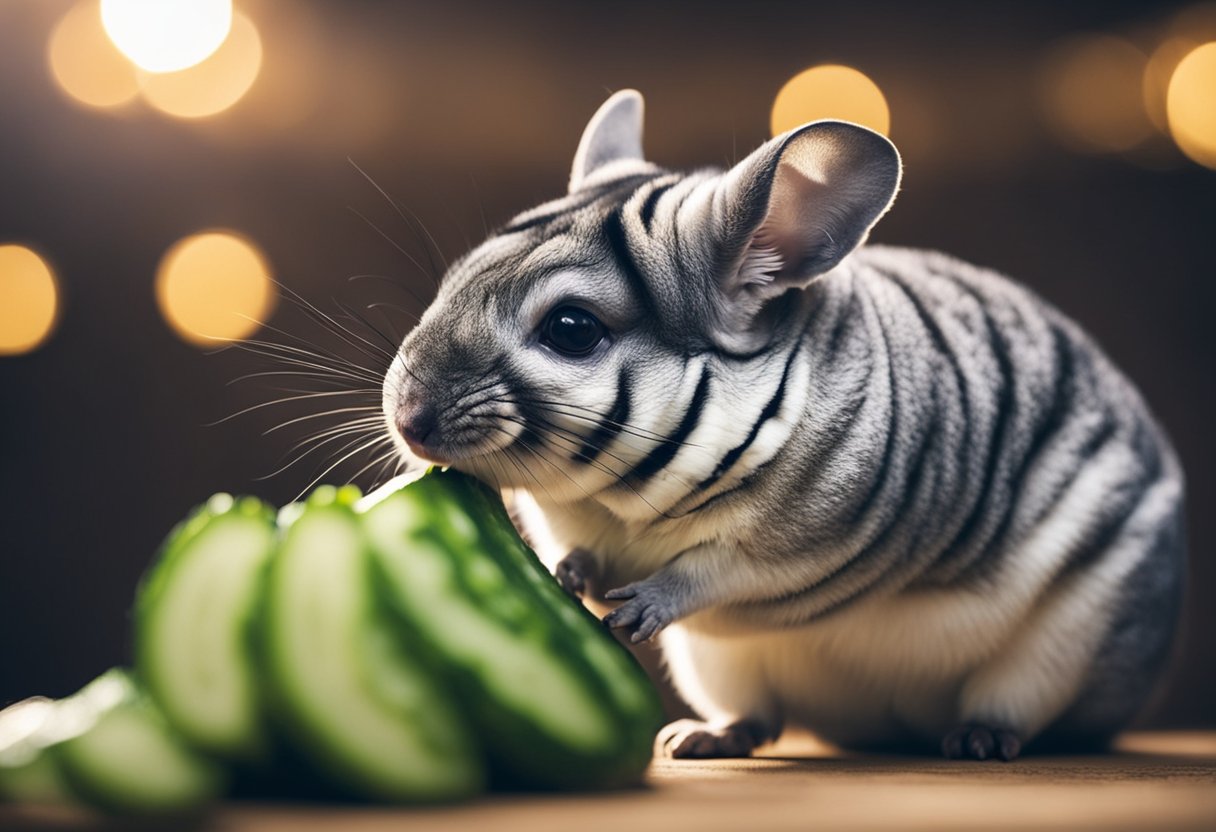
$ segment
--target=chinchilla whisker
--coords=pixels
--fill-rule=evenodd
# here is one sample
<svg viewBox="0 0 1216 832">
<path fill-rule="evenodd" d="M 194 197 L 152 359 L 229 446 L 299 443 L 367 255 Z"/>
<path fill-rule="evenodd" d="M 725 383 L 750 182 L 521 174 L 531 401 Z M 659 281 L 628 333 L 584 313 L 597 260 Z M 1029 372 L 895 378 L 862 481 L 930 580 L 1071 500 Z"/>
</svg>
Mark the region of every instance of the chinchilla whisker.
<svg viewBox="0 0 1216 832">
<path fill-rule="evenodd" d="M 539 433 L 552 435 L 554 439 L 559 439 L 565 443 L 568 450 L 575 451 L 581 449 L 585 440 L 577 434 L 542 420 Z M 591 459 L 586 462 L 619 480 L 622 479 L 622 474 L 612 469 L 597 459 Z M 494 418 L 512 422 L 525 427 L 538 427 L 517 417 L 507 416 L 485 416 L 486 420 Z M 598 447 L 597 450 L 628 466 L 629 462 Z"/>
<path fill-rule="evenodd" d="M 531 470 L 529 466 L 519 459 L 512 448 L 508 446 L 505 450 L 507 456 L 511 461 L 516 470 L 521 471 L 533 480 L 551 501 L 552 499 L 552 494 L 544 483 L 541 482 Z"/>
<path fill-rule="evenodd" d="M 366 224 L 403 256 L 422 273 L 427 276 L 433 286 L 438 287 L 438 281 L 433 272 L 434 263 L 430 263 L 432 268 L 427 268 L 377 224 L 357 209 L 348 206 L 348 210 Z"/>
<path fill-rule="evenodd" d="M 606 418 L 606 415 L 594 409 L 567 403 L 530 399 L 497 399 L 502 404 L 527 404 L 550 413 L 591 423 L 603 422 L 608 425 L 619 428 L 622 432 L 643 439 L 661 444 L 668 444 L 684 447 L 689 447 L 708 452 L 704 447 L 694 443 L 677 441 L 628 423 L 619 422 Z M 549 406 L 554 404 L 570 408 L 577 411 L 581 410 L 590 415 L 586 415 L 559 410 Z"/>
<path fill-rule="evenodd" d="M 489 228 L 479 187 L 475 177 L 471 171 L 468 176 L 473 187 L 475 199 L 477 204 L 483 230 L 483 235 L 487 237 L 490 236 Z"/>
<path fill-rule="evenodd" d="M 286 357 L 312 361 L 327 367 L 333 367 L 364 372 L 370 375 L 375 371 L 335 354 L 327 354 L 285 343 L 253 339 L 248 339 L 232 346 L 238 349 L 271 358 L 280 359 Z"/>
<path fill-rule="evenodd" d="M 588 439 L 578 432 L 562 426 L 540 415 L 537 420 L 550 430 L 559 431 L 581 447 Z M 601 444 L 591 444 L 591 450 L 595 453 L 608 456 L 628 467 L 631 463 L 629 461 L 610 451 Z M 641 452 L 643 449 L 627 442 L 622 438 L 618 438 L 619 442 L 630 450 Z"/>
<path fill-rule="evenodd" d="M 411 317 L 415 323 L 423 319 L 408 309 L 398 303 L 394 303 L 389 300 L 378 300 L 374 303 L 368 303 L 365 308 L 369 311 L 373 309 L 391 309 L 397 313 Z"/>
<path fill-rule="evenodd" d="M 264 431 L 262 435 L 267 435 L 292 425 L 315 419 L 344 414 L 362 412 L 372 414 L 364 417 L 343 422 L 344 425 L 375 424 L 384 426 L 384 419 L 380 412 L 380 408 L 371 406 L 360 406 L 356 407 L 342 408 L 303 415 L 280 423 Z"/>
<path fill-rule="evenodd" d="M 351 371 L 372 378 L 379 376 L 380 370 L 366 367 L 337 354 L 318 352 L 319 346 L 268 324 L 261 324 L 263 328 L 311 348 L 305 349 L 291 344 L 255 339 L 248 339 L 238 342 L 234 346 L 266 357 L 283 360 L 277 353 L 287 353 L 294 356 L 302 356 L 336 369 Z M 360 350 L 362 354 L 375 360 L 378 367 L 383 364 L 383 356 L 372 355 L 343 338 L 342 340 Z M 252 322 L 257 323 L 256 319 L 243 316 Z M 322 326 L 328 329 L 329 325 L 321 321 Z"/>
<path fill-rule="evenodd" d="M 295 501 L 310 491 L 332 471 L 344 462 L 357 454 L 370 449 L 382 443 L 392 441 L 391 437 L 380 436 L 361 444 L 343 455 L 329 466 L 316 477 L 296 496 Z"/>
<path fill-rule="evenodd" d="M 410 287 L 399 280 L 387 275 L 373 274 L 359 274 L 350 276 L 347 280 L 351 282 L 358 280 L 375 280 L 386 283 L 405 292 L 423 309 L 427 307 L 429 302 L 421 297 Z M 409 316 L 416 321 L 420 320 L 420 315 L 399 305 L 395 305 L 391 307 Z M 370 305 L 368 308 L 386 305 L 378 302 Z"/>
<path fill-rule="evenodd" d="M 383 454 L 383 461 L 380 466 L 369 490 L 374 490 L 400 473 L 405 462 L 394 446 Z"/>
<path fill-rule="evenodd" d="M 665 440 L 671 442 L 670 440 L 660 434 L 641 428 L 626 422 L 619 422 L 608 418 L 608 414 L 593 408 L 568 402 L 530 398 L 517 400 L 515 403 L 522 403 L 539 407 L 550 408 L 553 413 L 586 419 L 582 414 L 589 414 L 599 420 L 603 420 L 606 424 L 628 430 L 638 436 L 659 441 Z M 578 413 L 567 413 L 563 411 L 552 410 L 555 407 L 564 407 L 575 411 Z"/>
<path fill-rule="evenodd" d="M 401 339 L 385 333 L 378 327 L 356 310 L 340 302 L 337 302 L 338 307 L 343 310 L 351 322 L 361 324 L 373 332 L 387 344 L 391 354 L 395 356 L 396 351 L 400 343 Z"/>
<path fill-rule="evenodd" d="M 346 327 L 327 313 L 321 311 L 306 301 L 290 299 L 310 318 L 325 329 L 339 340 L 359 353 L 366 358 L 375 362 L 379 365 L 385 365 L 393 360 L 395 353 L 387 351 L 382 347 L 370 341 Z"/>
<path fill-rule="evenodd" d="M 291 377 L 312 378 L 330 384 L 345 384 L 343 379 L 335 377 L 333 373 L 316 370 L 271 370 L 244 374 L 229 381 L 226 385 L 230 385 L 258 378 Z M 372 388 L 363 388 L 370 391 Z"/>
<path fill-rule="evenodd" d="M 396 447 L 393 447 L 375 456 L 365 465 L 358 471 L 348 479 L 348 482 L 355 482 L 365 473 L 377 466 L 383 466 L 386 459 L 390 459 L 397 455 Z"/>
<path fill-rule="evenodd" d="M 343 448 L 347 448 L 372 436 L 374 432 L 370 428 L 356 431 L 347 430 L 319 441 L 312 439 L 299 443 L 288 450 L 287 455 L 293 458 L 271 473 L 254 478 L 260 481 L 267 480 L 284 472 L 325 447 L 336 442 L 346 441 L 347 443 Z"/>
<path fill-rule="evenodd" d="M 448 264 L 434 239 L 416 214 L 391 196 L 363 169 L 352 158 L 348 157 L 348 161 L 390 204 L 409 229 L 417 235 L 417 231 L 411 223 L 410 218 L 420 227 L 443 262 L 446 271 Z M 431 250 L 424 245 L 424 250 L 431 266 L 430 276 L 437 287 L 438 283 L 436 276 L 438 271 L 431 255 Z M 405 216 L 408 211 L 409 217 Z"/>
<path fill-rule="evenodd" d="M 315 447 L 328 442 L 337 437 L 345 436 L 364 435 L 370 437 L 374 435 L 384 435 L 383 425 L 372 422 L 360 424 L 343 424 L 315 432 L 297 441 L 288 452 L 295 452 L 311 445 Z"/>
<path fill-rule="evenodd" d="M 378 301 L 367 305 L 365 308 L 369 310 L 382 309 L 389 309 L 411 317 L 416 322 L 420 320 L 419 316 L 399 304 L 383 301 Z"/>
<path fill-rule="evenodd" d="M 300 395 L 285 397 L 252 405 L 216 421 L 204 424 L 205 427 L 213 427 L 243 415 L 268 407 L 285 404 L 297 401 L 309 400 L 318 398 L 347 395 L 367 395 L 366 391 L 355 391 L 340 390 L 336 391 L 328 391 L 312 392 Z"/>
<path fill-rule="evenodd" d="M 639 499 L 660 517 L 666 517 L 666 514 L 655 506 L 624 476 L 598 460 L 594 460 L 591 464 L 599 470 L 614 477 L 615 481 L 625 486 Z M 538 454 L 542 460 L 547 462 L 553 467 L 557 468 L 556 464 L 549 460 Z M 573 479 L 566 474 L 567 478 Z"/>
<path fill-rule="evenodd" d="M 252 342 L 241 347 L 241 350 L 290 366 L 312 369 L 333 376 L 366 383 L 379 383 L 379 377 L 373 370 L 339 359 L 315 354 L 296 348 L 270 342 Z"/>
<path fill-rule="evenodd" d="M 661 434 L 641 428 L 628 422 L 620 422 L 607 418 L 607 415 L 588 407 L 562 402 L 533 400 L 528 403 L 561 415 L 565 415 L 575 418 L 588 418 L 577 413 L 568 413 L 554 408 L 562 407 L 596 416 L 597 420 L 614 427 L 618 427 L 641 438 L 645 438 L 660 443 L 669 444 L 706 450 L 703 446 L 696 443 L 673 440 Z"/>
<path fill-rule="evenodd" d="M 382 348 L 355 332 L 343 326 L 331 315 L 325 312 L 287 285 L 272 278 L 273 282 L 280 288 L 287 298 L 291 302 L 317 323 L 326 328 L 341 340 L 373 360 L 380 361 L 386 358 L 390 361 L 394 358 L 396 352 L 387 352 Z"/>
<path fill-rule="evenodd" d="M 286 460 L 282 467 L 257 479 L 261 480 L 268 479 L 284 471 L 312 454 L 337 441 L 351 442 L 352 438 L 357 441 L 373 436 L 373 430 L 370 426 L 360 429 L 344 429 L 330 436 L 323 438 L 309 436 L 298 441 L 285 451 L 282 458 Z"/>
</svg>

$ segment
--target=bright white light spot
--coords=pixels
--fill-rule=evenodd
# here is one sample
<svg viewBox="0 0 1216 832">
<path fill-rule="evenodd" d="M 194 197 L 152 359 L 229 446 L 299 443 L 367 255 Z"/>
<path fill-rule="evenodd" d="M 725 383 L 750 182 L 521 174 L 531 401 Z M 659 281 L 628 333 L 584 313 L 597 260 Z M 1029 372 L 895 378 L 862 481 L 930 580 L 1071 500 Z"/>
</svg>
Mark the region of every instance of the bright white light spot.
<svg viewBox="0 0 1216 832">
<path fill-rule="evenodd" d="M 165 113 L 182 118 L 200 118 L 220 113 L 238 102 L 252 86 L 258 75 L 262 59 L 261 41 L 255 26 L 244 14 L 237 12 L 234 17 L 230 35 L 216 52 L 200 64 L 176 73 L 142 73 L 140 79 L 141 91 L 148 102 Z"/>
<path fill-rule="evenodd" d="M 181 70 L 199 63 L 216 51 L 228 35 L 232 21 L 232 0 L 101 0 L 101 17 L 106 32 L 120 51 L 139 67 L 150 72 L 169 72 Z"/>
</svg>

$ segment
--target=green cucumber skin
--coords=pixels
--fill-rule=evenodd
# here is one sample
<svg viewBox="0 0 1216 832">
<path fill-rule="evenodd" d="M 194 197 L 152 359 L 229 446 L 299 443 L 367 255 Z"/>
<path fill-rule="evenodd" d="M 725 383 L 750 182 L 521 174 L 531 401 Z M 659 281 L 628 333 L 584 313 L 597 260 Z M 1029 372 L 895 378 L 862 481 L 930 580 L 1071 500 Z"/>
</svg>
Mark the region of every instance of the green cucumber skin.
<svg viewBox="0 0 1216 832">
<path fill-rule="evenodd" d="M 501 627 L 525 627 L 539 650 L 549 650 L 578 674 L 597 710 L 608 715 L 614 728 L 614 740 L 595 749 L 578 748 L 538 726 L 526 715 L 513 712 L 485 688 L 474 663 L 465 664 L 432 648 L 429 656 L 434 672 L 449 675 L 467 711 L 473 716 L 501 785 L 571 789 L 610 788 L 638 782 L 651 758 L 653 738 L 664 718 L 657 693 L 634 658 L 605 631 L 594 615 L 568 597 L 517 533 L 499 497 L 478 481 L 450 470 L 430 473 L 383 500 L 408 500 L 412 511 L 427 524 L 419 533 L 438 536 L 453 559 L 465 593 L 487 612 L 506 601 L 495 587 L 479 587 L 468 577 L 478 558 L 491 558 L 512 588 L 511 596 L 525 605 L 530 622 L 501 621 Z M 381 601 L 400 623 L 403 632 L 420 642 L 429 642 L 428 629 L 441 619 L 402 601 L 393 591 L 388 554 L 376 552 Z M 447 528 L 449 512 L 467 518 L 474 530 L 475 544 Z M 589 643 L 610 666 L 592 665 L 584 651 Z"/>
<path fill-rule="evenodd" d="M 463 746 L 461 764 L 468 769 L 462 781 L 439 793 L 371 783 L 366 773 L 356 770 L 325 744 L 293 688 L 277 665 L 281 652 L 275 647 L 280 638 L 277 607 L 283 602 L 276 589 L 285 566 L 284 542 L 292 527 L 310 511 L 337 510 L 348 513 L 357 525 L 351 508 L 361 495 L 352 485 L 339 488 L 324 486 L 312 493 L 305 504 L 288 505 L 278 515 L 282 532 L 279 547 L 269 562 L 254 627 L 255 645 L 267 708 L 277 735 L 282 738 L 281 760 L 293 773 L 293 782 L 277 784 L 289 795 L 328 799 L 347 798 L 426 803 L 446 802 L 472 797 L 484 789 L 484 773 L 478 750 L 462 715 L 451 710 L 446 692 L 429 673 L 420 681 L 433 689 L 436 710 L 447 717 L 438 721 L 465 732 L 455 745 Z M 378 622 L 370 587 L 370 555 L 365 546 L 360 554 L 364 601 L 360 616 L 365 635 L 385 623 Z M 369 675 L 375 674 L 375 667 L 366 660 L 362 661 Z M 309 792 L 302 796 L 300 778 Z"/>
<path fill-rule="evenodd" d="M 520 535 L 499 495 L 479 480 L 454 472 L 444 472 L 443 477 L 464 501 L 483 535 L 497 536 L 504 565 L 524 579 L 563 629 L 573 653 L 589 664 L 586 652 L 589 647 L 596 650 L 611 667 L 589 669 L 589 678 L 597 681 L 606 703 L 616 714 L 621 740 L 614 765 L 602 770 L 602 784 L 609 787 L 636 783 L 652 760 L 654 738 L 666 721 L 661 699 L 646 673 L 631 653 L 612 636 L 595 616 L 580 603 L 570 598 Z"/>
<path fill-rule="evenodd" d="M 138 586 L 133 610 L 135 671 L 141 684 L 150 694 L 170 722 L 193 744 L 215 755 L 255 769 L 265 767 L 273 756 L 273 740 L 265 729 L 252 731 L 235 744 L 217 742 L 211 737 L 198 735 L 185 720 L 179 719 L 170 693 L 159 685 L 160 676 L 154 669 L 155 658 L 151 647 L 153 619 L 181 563 L 201 536 L 229 518 L 247 519 L 274 528 L 275 512 L 258 498 L 244 496 L 233 498 L 226 494 L 216 494 L 197 508 L 171 531 Z M 242 613 L 240 627 L 247 645 L 252 643 L 256 610 L 272 552 L 268 550 L 263 556 L 249 605 Z M 263 710 L 258 675 L 252 663 L 252 652 L 246 649 L 248 678 L 254 682 L 255 709 Z"/>
</svg>

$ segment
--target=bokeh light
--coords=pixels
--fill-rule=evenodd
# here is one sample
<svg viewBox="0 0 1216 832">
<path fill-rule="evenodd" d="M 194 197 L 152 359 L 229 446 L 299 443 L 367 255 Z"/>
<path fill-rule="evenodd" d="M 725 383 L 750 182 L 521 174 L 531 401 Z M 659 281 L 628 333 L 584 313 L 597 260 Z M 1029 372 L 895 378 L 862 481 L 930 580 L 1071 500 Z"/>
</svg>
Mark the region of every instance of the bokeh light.
<svg viewBox="0 0 1216 832">
<path fill-rule="evenodd" d="M 140 68 L 150 72 L 171 72 L 181 70 L 201 62 L 218 49 L 229 33 L 233 15 L 231 0 L 101 0 L 101 18 L 105 31 L 118 49 Z"/>
<path fill-rule="evenodd" d="M 773 104 L 771 115 L 771 131 L 774 136 L 811 121 L 822 119 L 837 119 L 855 122 L 888 135 L 890 127 L 890 114 L 886 99 L 879 87 L 861 71 L 842 65 L 820 65 L 806 70 L 793 77 L 781 88 Z"/>
<path fill-rule="evenodd" d="M 1197 47 L 1183 58 L 1175 69 L 1169 85 L 1167 99 L 1167 113 L 1170 132 L 1179 147 L 1192 161 L 1216 170 L 1216 42 L 1210 42 Z"/>
<path fill-rule="evenodd" d="M 151 105 L 168 114 L 182 118 L 201 118 L 222 112 L 240 100 L 251 87 L 258 76 L 262 60 L 262 44 L 256 27 L 248 17 L 238 11 L 234 15 L 229 36 L 215 53 L 195 66 L 174 73 L 143 73 L 138 81 L 144 97 Z"/>
<path fill-rule="evenodd" d="M 53 76 L 61 88 L 75 99 L 89 106 L 101 108 L 118 106 L 131 100 L 139 91 L 135 68 L 115 48 L 103 29 L 98 0 L 86 0 L 72 7 L 53 30 L 48 47 L 48 59 Z"/>
<path fill-rule="evenodd" d="M 57 285 L 51 269 L 39 255 L 25 246 L 9 244 L 0 246 L 0 355 L 14 355 L 29 352 L 41 345 L 53 331 L 59 307 Z"/>
<path fill-rule="evenodd" d="M 1078 37 L 1059 45 L 1047 60 L 1043 80 L 1043 103 L 1048 122 L 1063 141 L 1075 149 L 1088 152 L 1118 153 L 1132 150 L 1153 135 L 1153 127 L 1145 108 L 1143 82 L 1148 62 L 1147 56 L 1131 43 L 1115 36 L 1097 34 Z"/>
<path fill-rule="evenodd" d="M 187 342 L 201 346 L 211 346 L 248 337 L 270 316 L 277 298 L 267 260 L 254 244 L 234 231 L 216 230 L 200 233 L 180 240 L 169 249 L 162 260 L 156 276 L 156 298 L 162 314 L 175 332 Z"/>
<path fill-rule="evenodd" d="M 1153 52 L 1146 66 L 1142 83 L 1142 90 L 1146 111 L 1154 127 L 1163 134 L 1169 132 L 1166 101 L 1169 84 L 1175 70 L 1181 59 L 1191 52 L 1200 43 L 1186 37 L 1172 37 L 1161 43 Z"/>
</svg>

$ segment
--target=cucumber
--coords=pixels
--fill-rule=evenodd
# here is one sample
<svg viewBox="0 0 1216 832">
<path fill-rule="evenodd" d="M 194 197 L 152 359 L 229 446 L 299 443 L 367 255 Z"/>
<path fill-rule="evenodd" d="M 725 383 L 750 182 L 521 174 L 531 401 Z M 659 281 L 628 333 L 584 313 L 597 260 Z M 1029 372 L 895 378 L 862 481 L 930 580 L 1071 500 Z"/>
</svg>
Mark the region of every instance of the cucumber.
<svg viewBox="0 0 1216 832">
<path fill-rule="evenodd" d="M 588 611 L 567 597 L 517 533 L 499 497 L 475 479 L 450 471 L 432 471 L 402 487 L 398 480 L 358 504 L 378 575 L 381 601 L 400 623 L 403 632 L 430 647 L 433 672 L 450 677 L 489 752 L 496 775 L 504 784 L 546 788 L 607 788 L 638 780 L 650 759 L 653 738 L 662 723 L 662 707 L 644 671 Z"/>
<path fill-rule="evenodd" d="M 89 727 L 49 747 L 73 791 L 92 806 L 110 811 L 130 813 L 173 813 L 194 810 L 223 794 L 227 775 L 216 763 L 192 750 L 172 729 L 161 712 L 124 670 L 110 670 L 62 704 L 70 713 L 57 713 L 54 718 Z"/>
<path fill-rule="evenodd" d="M 217 494 L 171 532 L 137 591 L 135 607 L 135 666 L 141 680 L 175 729 L 192 744 L 208 753 L 238 761 L 261 763 L 271 752 L 250 648 L 251 626 L 265 570 L 277 540 L 273 511 L 258 499 Z"/>
<path fill-rule="evenodd" d="M 11 801 L 41 804 L 69 804 L 74 802 L 74 798 L 59 768 L 51 756 L 44 749 L 51 741 L 48 734 L 57 703 L 45 697 L 32 697 L 10 705 L 0 712 L 0 798 Z"/>
<path fill-rule="evenodd" d="M 468 727 L 443 690 L 412 654 L 411 646 L 394 637 L 374 608 L 369 554 L 351 504 L 360 496 L 355 488 L 319 487 L 304 506 L 285 509 L 282 518 L 286 528 L 266 578 L 259 637 L 262 674 L 276 714 L 294 747 L 319 771 L 354 795 L 393 801 L 437 801 L 469 796 L 482 789 L 485 767 Z"/>
<path fill-rule="evenodd" d="M 74 695 L 59 701 L 33 700 L 18 704 L 15 715 L 6 710 L 3 728 L 23 735 L 0 751 L 0 780 L 7 795 L 24 801 L 46 803 L 83 803 L 109 811 L 128 813 L 185 812 L 199 807 L 221 794 L 226 783 L 222 769 L 189 748 L 170 727 L 164 717 L 124 670 L 114 669 L 102 675 Z"/>
</svg>

